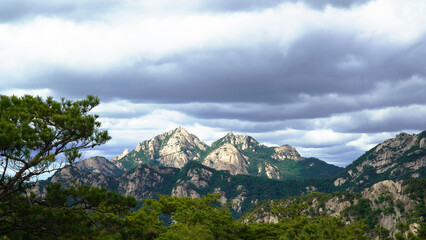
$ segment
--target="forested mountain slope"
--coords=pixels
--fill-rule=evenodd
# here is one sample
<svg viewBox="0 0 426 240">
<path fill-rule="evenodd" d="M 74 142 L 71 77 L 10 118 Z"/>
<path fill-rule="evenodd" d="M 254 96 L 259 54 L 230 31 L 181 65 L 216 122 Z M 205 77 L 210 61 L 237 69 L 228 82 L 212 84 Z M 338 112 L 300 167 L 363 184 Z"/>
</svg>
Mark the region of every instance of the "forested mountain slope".
<svg viewBox="0 0 426 240">
<path fill-rule="evenodd" d="M 203 165 L 197 161 L 190 161 L 181 169 L 169 167 L 155 166 L 145 164 L 141 164 L 131 170 L 119 175 L 114 175 L 107 172 L 95 172 L 86 169 L 82 169 L 79 165 L 65 167 L 46 180 L 40 182 L 31 190 L 41 195 L 46 185 L 56 182 L 62 183 L 64 187 L 71 187 L 74 183 L 95 186 L 103 186 L 126 196 L 130 195 L 135 197 L 139 201 L 149 198 L 155 198 L 160 194 L 183 197 L 188 196 L 198 198 L 209 193 L 217 193 L 222 195 L 220 201 L 223 203 L 231 201 L 233 205 L 233 215 L 238 216 L 243 214 L 261 200 L 282 198 L 288 196 L 305 194 L 313 190 L 322 191 L 329 191 L 330 180 L 306 180 L 302 181 L 288 180 L 284 181 L 246 175 L 233 175 L 226 171 L 218 171 Z M 88 159 L 82 162 L 89 161 Z"/>
<path fill-rule="evenodd" d="M 413 179 L 402 182 L 396 182 L 388 180 L 377 183 L 359 193 L 336 192 L 331 194 L 315 192 L 306 195 L 289 197 L 279 200 L 266 200 L 260 203 L 241 218 L 241 222 L 277 223 L 287 218 L 293 218 L 297 216 L 306 216 L 309 218 L 324 216 L 331 216 L 343 218 L 347 224 L 360 220 L 364 220 L 368 227 L 371 236 L 376 236 L 380 235 L 381 239 L 392 236 L 398 233 L 408 234 L 408 232 L 417 233 L 426 218 L 426 209 L 425 205 L 426 189 L 426 180 Z"/>
<path fill-rule="evenodd" d="M 426 130 L 418 134 L 413 134 L 399 133 L 396 137 L 387 140 L 368 151 L 351 164 L 346 167 L 335 179 L 333 183 L 337 190 L 356 191 L 362 191 L 364 188 L 369 187 L 378 182 L 384 180 L 392 180 L 396 181 L 414 178 L 426 179 Z"/>
</svg>

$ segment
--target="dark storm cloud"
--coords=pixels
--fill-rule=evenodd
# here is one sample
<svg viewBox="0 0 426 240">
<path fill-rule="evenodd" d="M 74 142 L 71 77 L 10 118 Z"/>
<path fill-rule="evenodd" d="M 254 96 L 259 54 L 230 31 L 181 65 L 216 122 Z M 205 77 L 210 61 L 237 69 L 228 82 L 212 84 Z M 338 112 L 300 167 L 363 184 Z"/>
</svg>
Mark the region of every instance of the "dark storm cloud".
<svg viewBox="0 0 426 240">
<path fill-rule="evenodd" d="M 417 106 L 406 109 L 401 109 L 400 111 L 390 112 L 393 114 L 380 119 L 375 119 L 374 116 L 380 114 L 380 110 L 372 111 L 368 113 L 363 112 L 347 113 L 341 115 L 342 119 L 331 119 L 328 117 L 316 119 L 302 119 L 275 121 L 261 122 L 247 121 L 243 119 L 228 120 L 224 119 L 196 120 L 206 126 L 218 128 L 227 131 L 231 130 L 238 132 L 247 132 L 258 133 L 271 132 L 286 129 L 297 129 L 307 131 L 311 131 L 317 129 L 332 129 L 335 131 L 345 133 L 366 133 L 389 132 L 395 132 L 405 130 L 421 131 L 426 130 L 426 124 L 424 120 L 426 115 L 426 111 Z M 261 111 L 256 114 L 262 114 Z"/>
<path fill-rule="evenodd" d="M 364 111 L 347 114 L 345 121 L 335 122 L 334 121 L 333 126 L 328 125 L 337 131 L 344 132 L 372 133 L 379 132 L 395 132 L 403 130 L 419 130 L 421 131 L 426 130 L 426 124 L 425 120 L 426 114 L 426 107 L 419 105 L 414 105 L 403 108 L 392 107 L 375 111 Z"/>
<path fill-rule="evenodd" d="M 224 107 L 219 104 L 193 106 L 179 109 L 199 118 L 236 118 L 257 121 L 267 121 L 285 119 L 326 117 L 332 114 L 369 108 L 385 107 L 391 105 L 425 104 L 423 89 L 425 85 L 426 67 L 421 60 L 426 53 L 426 41 L 424 37 L 410 46 L 404 46 L 384 44 L 380 45 L 362 41 L 350 35 L 316 33 L 307 35 L 292 45 L 286 52 L 275 45 L 263 45 L 256 48 L 231 48 L 198 52 L 192 52 L 165 58 L 156 62 L 139 62 L 129 67 L 109 70 L 103 74 L 97 73 L 92 74 L 63 70 L 36 80 L 34 87 L 49 87 L 62 96 L 71 97 L 81 97 L 81 89 L 84 85 L 85 92 L 100 96 L 103 100 L 126 99 L 135 102 L 168 103 L 174 104 L 195 103 L 230 103 L 237 104 Z"/>
<path fill-rule="evenodd" d="M 149 103 L 158 104 L 161 108 L 182 112 L 195 118 L 206 126 L 217 127 L 244 132 L 254 132 L 271 131 L 293 127 L 299 129 L 329 128 L 344 132 L 364 132 L 395 131 L 402 128 L 425 130 L 424 119 L 425 113 L 420 111 L 412 113 L 409 119 L 405 118 L 404 109 L 398 112 L 399 116 L 395 117 L 391 114 L 380 119 L 371 118 L 376 112 L 362 112 L 363 109 L 377 110 L 392 106 L 400 107 L 425 104 L 424 89 L 426 89 L 426 67 L 421 60 L 426 53 L 426 37 L 422 38 L 408 46 L 395 45 L 362 41 L 351 35 L 323 33 L 313 33 L 305 36 L 296 42 L 286 52 L 276 45 L 269 44 L 248 48 L 229 48 L 198 52 L 192 52 L 166 57 L 156 62 L 142 61 L 125 68 L 107 70 L 102 74 L 62 70 L 35 80 L 32 87 L 43 88 L 49 88 L 59 96 L 71 98 L 81 98 L 86 94 L 98 95 L 104 103 L 123 98 L 135 103 Z M 331 122 L 326 118 L 339 116 L 346 113 L 347 119 Z M 31 87 L 27 84 L 19 87 Z"/>
<path fill-rule="evenodd" d="M 360 94 L 333 95 L 329 95 L 314 97 L 299 97 L 297 101 L 291 103 L 281 104 L 239 104 L 237 103 L 224 105 L 215 103 L 211 104 L 193 104 L 183 105 L 175 108 L 198 118 L 213 119 L 244 119 L 250 121 L 261 122 L 265 121 L 268 122 L 276 120 L 288 119 L 307 119 L 328 117 L 334 114 L 358 111 L 365 109 L 377 109 L 390 106 L 405 106 L 415 104 L 426 104 L 426 99 L 423 94 L 426 88 L 426 79 L 420 79 L 416 77 L 402 81 L 384 84 L 379 84 Z"/>
<path fill-rule="evenodd" d="M 113 0 L 99 0 L 83 1 L 61 0 L 43 0 L 39 1 L 29 0 L 0 0 L 0 22 L 10 22 L 18 20 L 30 18 L 41 15 L 48 16 L 52 16 L 69 17 L 75 19 L 90 19 L 98 12 L 112 7 L 118 2 Z"/>
</svg>

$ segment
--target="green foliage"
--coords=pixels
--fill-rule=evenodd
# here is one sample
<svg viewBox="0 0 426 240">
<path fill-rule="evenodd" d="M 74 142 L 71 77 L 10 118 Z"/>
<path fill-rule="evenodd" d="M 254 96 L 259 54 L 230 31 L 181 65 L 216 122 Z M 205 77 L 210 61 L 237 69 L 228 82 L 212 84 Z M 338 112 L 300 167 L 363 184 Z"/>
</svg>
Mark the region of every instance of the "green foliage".
<svg viewBox="0 0 426 240">
<path fill-rule="evenodd" d="M 124 218 L 124 224 L 125 228 L 121 229 L 121 235 L 122 239 L 153 239 L 159 236 L 164 230 L 163 223 L 159 221 L 159 217 L 162 212 L 161 210 L 162 206 L 159 202 L 151 199 L 144 200 L 144 202 L 142 207 L 136 211 L 129 214 Z"/>
<path fill-rule="evenodd" d="M 52 184 L 46 188 L 47 192 L 45 199 L 35 198 L 35 195 L 28 197 L 18 194 L 9 194 L 0 205 L 0 236 L 4 236 L 12 239 L 80 239 L 84 236 L 90 238 L 94 238 L 101 233 L 114 233 L 119 230 L 122 226 L 119 216 L 128 213 L 130 209 L 136 206 L 136 200 L 132 197 L 124 197 L 115 192 L 108 191 L 104 188 L 95 188 L 88 186 L 75 185 L 68 189 L 61 189 L 61 184 Z"/>
<path fill-rule="evenodd" d="M 416 206 L 413 218 L 419 218 L 426 219 L 426 179 L 411 179 L 403 182 L 404 189 L 404 193 L 409 195 L 410 198 L 414 200 L 418 203 Z"/>
<path fill-rule="evenodd" d="M 391 240 L 390 235 L 390 231 L 385 228 L 381 227 L 377 227 L 374 229 L 376 236 L 377 236 L 379 240 Z"/>
<path fill-rule="evenodd" d="M 140 162 L 144 164 L 150 163 L 151 161 L 150 156 L 149 156 L 145 153 L 146 152 L 142 150 L 138 152 L 134 151 L 133 151 L 118 161 L 119 162 L 122 164 L 123 168 L 123 169 L 130 170 L 131 170 L 137 167 L 140 164 L 137 162 Z"/>
<path fill-rule="evenodd" d="M 282 181 L 273 179 L 269 179 L 261 177 L 257 177 L 246 175 L 231 175 L 226 171 L 217 171 L 207 167 L 196 161 L 189 161 L 175 176 L 181 183 L 188 181 L 188 188 L 193 189 L 202 195 L 214 192 L 214 190 L 218 188 L 225 193 L 228 199 L 234 199 L 244 192 L 245 199 L 241 204 L 241 212 L 232 212 L 234 217 L 238 217 L 247 212 L 250 208 L 254 206 L 254 202 L 260 201 L 266 199 L 278 199 L 290 196 L 301 195 L 306 186 L 314 186 L 321 189 L 325 189 L 320 185 L 328 185 L 330 181 L 314 180 L 304 182 L 300 181 L 288 180 Z M 209 184 L 207 187 L 199 188 L 189 183 L 190 176 L 188 176 L 188 172 L 201 172 L 203 169 L 213 173 L 207 180 Z M 176 185 L 171 185 L 169 189 L 173 188 Z"/>
<path fill-rule="evenodd" d="M 212 239 L 235 239 L 235 233 L 238 228 L 235 223 L 229 210 L 226 206 L 221 207 L 217 202 L 221 195 L 210 195 L 204 196 L 200 199 L 195 199 L 188 197 L 180 197 L 182 198 L 167 196 L 160 196 L 159 202 L 162 204 L 163 213 L 173 216 L 171 218 L 177 222 L 166 232 L 170 231 L 174 234 L 184 233 L 191 229 L 200 232 L 201 236 L 205 236 Z M 166 233 L 165 236 L 167 236 L 171 233 Z"/>
<path fill-rule="evenodd" d="M 271 213 L 276 216 L 281 220 L 294 219 L 298 217 L 303 215 L 304 212 L 308 209 L 308 205 L 306 202 L 302 201 L 298 201 L 294 200 L 289 204 L 287 206 L 280 204 L 273 205 L 272 210 L 271 208 Z"/>
<path fill-rule="evenodd" d="M 344 169 L 339 167 L 326 163 L 316 158 L 307 158 L 302 161 L 295 161 L 291 159 L 278 160 L 271 158 L 275 153 L 274 147 L 268 147 L 261 145 L 241 151 L 249 159 L 251 163 L 248 170 L 251 175 L 266 177 L 265 168 L 266 165 L 271 165 L 276 166 L 282 180 L 299 180 L 311 178 L 321 178 L 334 177 Z M 262 172 L 259 175 L 259 166 Z"/>
<path fill-rule="evenodd" d="M 376 199 L 374 200 L 376 204 L 380 204 L 384 202 L 392 202 L 392 200 L 391 196 L 387 195 L 382 195 L 380 196 Z"/>
<path fill-rule="evenodd" d="M 58 155 L 63 154 L 71 164 L 79 155 L 79 150 L 93 147 L 106 143 L 110 138 L 108 132 L 100 130 L 101 123 L 97 119 L 98 115 L 90 115 L 89 111 L 99 103 L 99 98 L 89 95 L 86 100 L 72 101 L 63 99 L 59 102 L 50 97 L 44 100 L 40 97 L 26 95 L 20 98 L 15 96 L 11 97 L 0 95 L 0 165 L 2 172 L 0 179 L 0 199 L 4 198 L 10 194 L 25 190 L 24 183 L 33 177 L 52 170 L 52 164 L 56 162 Z M 12 172 L 12 176 L 7 174 Z"/>
<path fill-rule="evenodd" d="M 370 229 L 374 229 L 374 228 L 378 222 L 378 213 L 380 213 L 380 209 L 379 211 L 373 211 L 370 204 L 370 200 L 362 198 L 360 198 L 357 203 L 357 204 L 352 205 L 344 210 L 344 216 L 346 217 L 353 218 L 355 221 L 364 220 L 367 225 Z"/>
<path fill-rule="evenodd" d="M 201 224 L 190 225 L 182 223 L 176 223 L 169 227 L 167 231 L 159 236 L 157 239 L 162 240 L 209 240 L 218 239 L 216 238 L 215 238 L 213 233 L 203 225 Z M 221 238 L 224 239 L 226 238 Z"/>
<path fill-rule="evenodd" d="M 54 184 L 47 187 L 47 194 L 44 200 L 31 197 L 31 205 L 18 194 L 12 201 L 20 204 L 20 208 L 4 222 L 0 226 L 0 236 L 4 238 L 17 239 L 248 239 L 328 239 L 368 239 L 368 236 L 376 236 L 380 239 L 390 239 L 389 231 L 381 227 L 369 228 L 368 221 L 371 213 L 370 202 L 365 199 L 359 199 L 357 204 L 346 212 L 352 217 L 360 220 L 347 224 L 341 218 L 324 215 L 308 216 L 308 202 L 316 201 L 319 205 L 338 194 L 338 198 L 345 198 L 350 201 L 348 194 L 337 193 L 333 194 L 315 193 L 286 199 L 287 205 L 280 201 L 269 209 L 274 215 L 279 216 L 279 223 L 259 223 L 251 221 L 241 221 L 233 219 L 228 204 L 222 205 L 218 202 L 220 195 L 208 195 L 198 199 L 187 197 L 176 197 L 161 195 L 158 200 L 146 199 L 143 204 L 138 210 L 133 212 L 128 211 L 137 204 L 132 197 L 124 197 L 101 188 L 75 185 L 69 189 L 61 189 L 60 184 Z M 400 224 L 398 228 L 400 232 L 395 235 L 397 239 L 421 239 L 425 232 L 423 223 L 419 231 L 419 235 L 415 236 L 408 232 L 408 224 Z M 161 220 L 163 214 L 174 220 L 170 225 L 165 225 Z M 0 213 L 7 212 L 8 206 L 2 204 Z M 375 235 L 369 235 L 374 228 Z M 261 203 L 260 206 L 267 207 Z"/>
<path fill-rule="evenodd" d="M 282 239 L 286 240 L 301 239 L 316 239 L 320 240 L 339 239 L 368 239 L 365 235 L 366 226 L 362 222 L 358 222 L 347 225 L 340 219 L 335 217 L 319 217 L 310 219 L 306 217 L 296 217 L 296 218 L 281 222 L 276 224 L 272 223 L 252 223 L 245 225 L 239 235 L 242 239 L 252 240 L 259 239 Z"/>
</svg>

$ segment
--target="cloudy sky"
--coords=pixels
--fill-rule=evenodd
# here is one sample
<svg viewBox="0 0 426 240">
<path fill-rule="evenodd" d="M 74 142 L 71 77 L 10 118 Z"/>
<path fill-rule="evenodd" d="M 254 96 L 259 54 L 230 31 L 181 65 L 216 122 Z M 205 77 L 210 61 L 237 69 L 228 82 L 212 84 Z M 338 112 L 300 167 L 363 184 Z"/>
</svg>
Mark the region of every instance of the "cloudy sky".
<svg viewBox="0 0 426 240">
<path fill-rule="evenodd" d="M 111 158 L 119 154 L 126 148 L 132 149 L 140 142 L 181 125 L 205 142 L 210 143 L 231 131 L 252 136 L 260 142 L 272 146 L 290 143 L 305 157 L 313 156 L 340 166 L 347 165 L 376 144 L 401 132 L 416 133 L 426 129 L 426 1 L 422 0 L 261 0 L 141 0 L 1 0 L 0 5 L 0 93 L 8 95 L 28 94 L 79 99 L 89 94 L 100 96 L 101 104 L 93 111 L 101 116 L 103 127 L 109 130 L 113 139 L 105 145 L 85 154 L 85 156 L 102 155 Z"/>
</svg>

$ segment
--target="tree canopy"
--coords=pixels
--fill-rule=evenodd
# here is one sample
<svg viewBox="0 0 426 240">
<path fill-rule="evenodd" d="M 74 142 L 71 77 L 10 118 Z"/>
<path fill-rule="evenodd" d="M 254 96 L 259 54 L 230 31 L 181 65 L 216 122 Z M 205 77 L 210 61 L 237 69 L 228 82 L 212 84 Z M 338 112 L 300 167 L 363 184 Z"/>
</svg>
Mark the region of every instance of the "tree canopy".
<svg viewBox="0 0 426 240">
<path fill-rule="evenodd" d="M 80 155 L 79 150 L 94 147 L 106 143 L 110 138 L 107 131 L 100 129 L 101 123 L 97 120 L 98 116 L 88 112 L 99 104 L 99 98 L 89 95 L 86 99 L 74 101 L 62 99 L 58 102 L 51 97 L 45 99 L 28 95 L 21 97 L 0 95 L 0 200 L 13 193 L 25 190 L 25 183 L 35 176 L 54 170 L 53 164 L 58 161 L 58 156 L 62 156 L 69 163 L 73 163 Z"/>
</svg>

